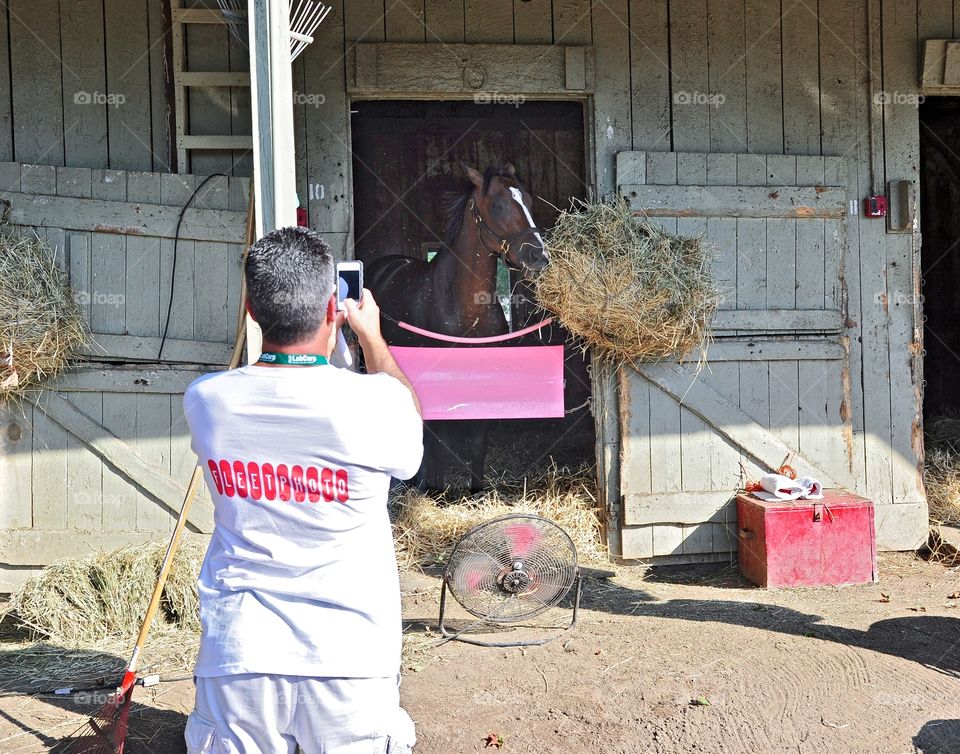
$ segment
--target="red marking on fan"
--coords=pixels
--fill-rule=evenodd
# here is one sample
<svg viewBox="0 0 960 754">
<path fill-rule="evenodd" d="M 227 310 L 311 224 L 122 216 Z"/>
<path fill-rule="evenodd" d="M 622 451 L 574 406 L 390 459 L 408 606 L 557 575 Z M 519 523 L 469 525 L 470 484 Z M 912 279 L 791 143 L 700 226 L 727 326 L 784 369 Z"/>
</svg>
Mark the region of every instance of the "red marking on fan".
<svg viewBox="0 0 960 754">
<path fill-rule="evenodd" d="M 505 528 L 504 533 L 511 542 L 511 553 L 512 557 L 525 557 L 536 543 L 538 543 L 541 537 L 541 533 L 537 527 L 530 524 L 515 524 Z"/>
</svg>

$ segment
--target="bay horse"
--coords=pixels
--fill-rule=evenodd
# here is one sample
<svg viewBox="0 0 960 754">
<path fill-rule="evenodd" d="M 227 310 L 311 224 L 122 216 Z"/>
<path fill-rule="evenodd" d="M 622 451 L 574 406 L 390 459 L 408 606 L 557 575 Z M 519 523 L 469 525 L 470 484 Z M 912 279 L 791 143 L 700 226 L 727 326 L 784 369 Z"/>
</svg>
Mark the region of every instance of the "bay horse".
<svg viewBox="0 0 960 754">
<path fill-rule="evenodd" d="M 451 205 L 444 246 L 430 262 L 403 255 L 388 255 L 377 260 L 365 270 L 365 285 L 372 291 L 380 307 L 382 331 L 386 341 L 392 345 L 440 346 L 438 341 L 428 341 L 397 326 L 398 320 L 448 336 L 481 337 L 505 334 L 510 330 L 496 291 L 497 271 L 499 262 L 531 279 L 541 271 L 550 260 L 542 236 L 531 215 L 532 197 L 518 181 L 514 166 L 508 163 L 501 167 L 488 167 L 484 173 L 462 163 L 470 185 Z M 424 460 L 416 481 L 421 488 L 443 489 L 445 472 L 450 460 L 459 460 L 470 468 L 471 493 L 482 490 L 487 441 L 487 422 L 427 421 L 424 442 Z"/>
</svg>

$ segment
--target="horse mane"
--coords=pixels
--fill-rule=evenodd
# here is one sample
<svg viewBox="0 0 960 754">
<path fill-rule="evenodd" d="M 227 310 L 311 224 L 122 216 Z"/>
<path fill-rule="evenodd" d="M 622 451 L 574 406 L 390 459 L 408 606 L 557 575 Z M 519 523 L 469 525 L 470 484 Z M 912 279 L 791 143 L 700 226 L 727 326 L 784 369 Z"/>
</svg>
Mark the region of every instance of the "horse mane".
<svg viewBox="0 0 960 754">
<path fill-rule="evenodd" d="M 473 192 L 475 186 L 471 183 L 451 201 L 447 208 L 448 217 L 444 235 L 444 244 L 447 248 L 451 248 L 462 231 L 465 207 Z M 484 196 L 488 191 L 493 178 L 497 177 L 506 179 L 513 182 L 516 178 L 500 166 L 488 166 L 484 173 L 483 192 Z"/>
</svg>

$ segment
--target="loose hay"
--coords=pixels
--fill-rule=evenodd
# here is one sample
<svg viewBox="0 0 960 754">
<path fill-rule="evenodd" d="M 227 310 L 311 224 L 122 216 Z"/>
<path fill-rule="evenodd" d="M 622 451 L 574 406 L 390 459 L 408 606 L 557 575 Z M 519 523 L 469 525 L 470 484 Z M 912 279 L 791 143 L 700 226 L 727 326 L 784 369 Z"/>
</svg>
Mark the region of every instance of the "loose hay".
<svg viewBox="0 0 960 754">
<path fill-rule="evenodd" d="M 394 501 L 395 518 L 394 534 L 398 560 L 402 568 L 425 567 L 445 563 L 455 543 L 470 529 L 493 518 L 511 513 L 533 513 L 552 520 L 565 530 L 573 540 L 581 560 L 607 563 L 607 554 L 601 540 L 601 524 L 596 512 L 596 484 L 592 467 L 585 466 L 574 470 L 553 468 L 540 476 L 510 486 L 502 480 L 495 488 L 478 497 L 464 497 L 454 500 L 436 499 L 410 489 Z"/>
<path fill-rule="evenodd" d="M 52 251 L 42 240 L 12 228 L 5 228 L 0 237 L 0 330 L 0 400 L 16 399 L 58 375 L 66 368 L 87 340 L 87 331 L 82 310 L 75 298 L 66 275 L 57 265 Z"/>
<path fill-rule="evenodd" d="M 924 479 L 931 522 L 939 524 L 960 524 L 960 418 L 952 417 L 942 417 L 928 423 L 926 430 L 927 443 L 924 470 Z"/>
<path fill-rule="evenodd" d="M 26 582 L 11 598 L 10 610 L 21 624 L 37 636 L 74 646 L 92 646 L 108 637 L 129 637 L 137 634 L 167 546 L 166 542 L 154 541 L 139 545 L 125 547 L 113 552 L 63 560 L 48 567 Z M 199 632 L 198 598 L 196 581 L 206 546 L 205 538 L 185 537 L 174 559 L 155 623 L 156 630 L 182 629 Z"/>
<path fill-rule="evenodd" d="M 168 542 L 156 541 L 96 555 L 59 561 L 27 581 L 12 598 L 4 617 L 9 626 L 27 629 L 26 641 L 0 645 L 0 688 L 34 689 L 46 686 L 79 685 L 99 677 L 111 678 L 120 673 L 135 639 Z M 542 475 L 524 480 L 496 479 L 496 488 L 479 497 L 440 501 L 409 491 L 392 501 L 396 545 L 399 567 L 427 566 L 445 562 L 455 542 L 473 526 L 509 512 L 529 512 L 554 520 L 572 536 L 582 562 L 607 563 L 607 554 L 602 543 L 600 521 L 596 514 L 596 484 L 593 467 L 585 466 L 575 469 L 553 467 Z M 161 606 L 144 650 L 141 672 L 167 674 L 192 669 L 199 642 L 198 597 L 196 583 L 207 542 L 206 537 L 186 535 L 174 561 Z M 404 633 L 402 663 L 405 670 L 421 666 L 426 648 L 433 644 L 418 632 Z"/>
<path fill-rule="evenodd" d="M 557 315 L 561 323 L 586 345 L 617 361 L 656 361 L 668 358 L 680 358 L 705 347 L 709 337 L 709 325 L 721 297 L 711 273 L 709 249 L 702 239 L 668 234 L 659 225 L 633 214 L 624 198 L 617 197 L 608 202 L 590 203 L 575 200 L 570 210 L 562 212 L 548 239 L 551 261 L 536 280 L 536 295 L 541 306 Z"/>
</svg>

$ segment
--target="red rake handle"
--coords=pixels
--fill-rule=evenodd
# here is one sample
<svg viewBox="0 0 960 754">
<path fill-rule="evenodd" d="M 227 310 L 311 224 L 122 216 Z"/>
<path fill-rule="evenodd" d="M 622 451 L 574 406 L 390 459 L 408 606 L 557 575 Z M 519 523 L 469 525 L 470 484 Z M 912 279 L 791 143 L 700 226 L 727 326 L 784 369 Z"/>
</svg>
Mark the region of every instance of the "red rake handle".
<svg viewBox="0 0 960 754">
<path fill-rule="evenodd" d="M 126 695 L 136 681 L 136 670 L 140 655 L 161 600 L 164 588 L 189 515 L 193 500 L 197 493 L 202 476 L 201 466 L 197 465 L 194 469 L 178 516 L 176 524 L 167 548 L 153 592 L 119 691 Z M 236 369 L 240 362 L 246 333 L 245 322 L 245 302 L 246 294 L 244 285 L 241 289 L 241 303 L 235 344 L 228 369 Z M 246 234 L 246 242 L 243 257 L 244 263 L 250 245 L 255 241 L 254 235 L 255 229 L 252 220 L 254 211 L 253 184 L 251 179 Z"/>
</svg>

